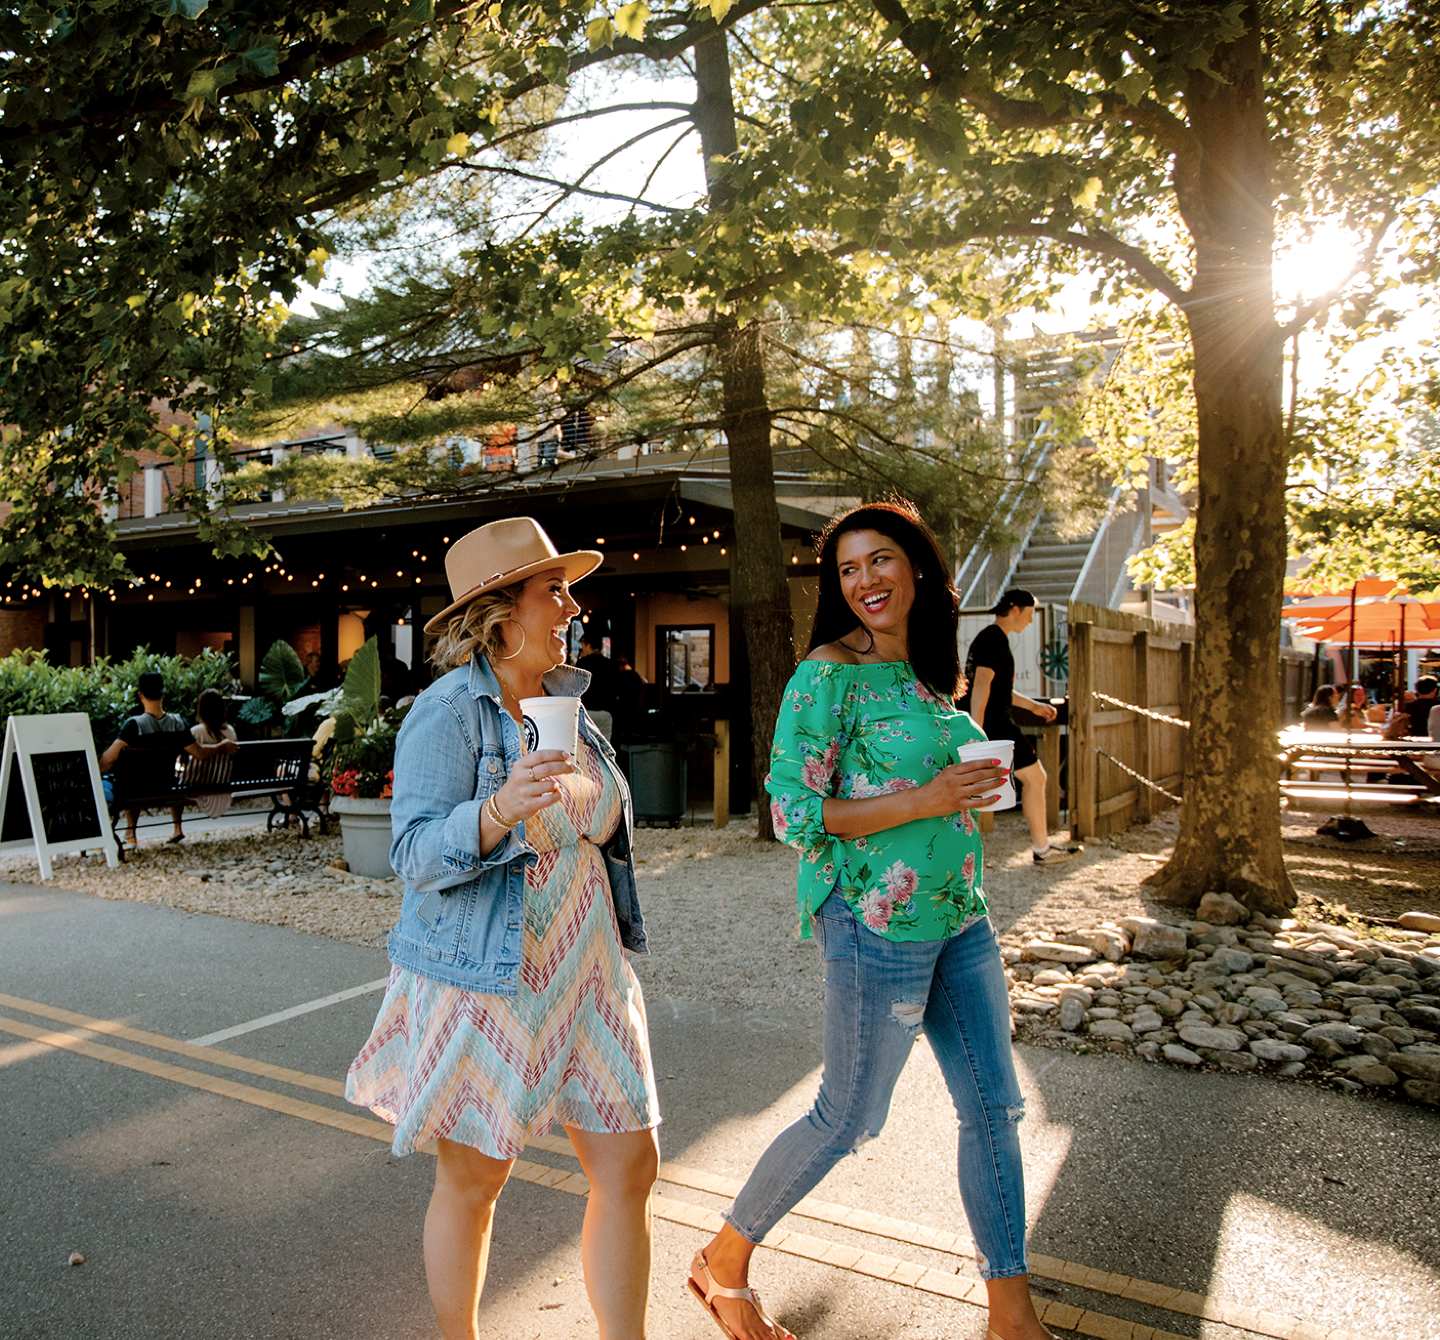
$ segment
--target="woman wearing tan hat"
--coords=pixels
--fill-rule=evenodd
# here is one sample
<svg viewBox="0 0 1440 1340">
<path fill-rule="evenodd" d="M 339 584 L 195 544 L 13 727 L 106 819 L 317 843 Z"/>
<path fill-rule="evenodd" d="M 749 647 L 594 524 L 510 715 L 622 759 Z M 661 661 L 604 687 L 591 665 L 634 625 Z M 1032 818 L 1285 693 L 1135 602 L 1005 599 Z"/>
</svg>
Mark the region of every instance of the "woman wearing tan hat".
<svg viewBox="0 0 1440 1340">
<path fill-rule="evenodd" d="M 579 610 L 568 588 L 600 564 L 598 551 L 559 553 L 536 521 L 517 517 L 483 526 L 455 543 L 446 558 L 453 603 L 425 627 L 440 634 L 432 659 L 446 673 L 417 698 L 400 732 L 395 765 L 392 864 L 406 884 L 401 914 L 388 942 L 392 976 L 372 1034 L 349 1071 L 347 1097 L 394 1124 L 397 1156 L 436 1140 L 437 1175 L 423 1234 L 430 1296 L 445 1340 L 475 1340 L 496 1199 L 527 1140 L 562 1124 L 590 1184 L 581 1239 L 585 1281 L 602 1340 L 637 1340 L 644 1335 L 652 1250 L 649 1193 L 658 1171 L 658 1107 L 641 990 L 621 950 L 646 948 L 630 853 L 633 825 L 630 797 L 609 745 L 582 710 L 575 757 L 560 750 L 525 750 L 520 700 L 545 694 L 579 697 L 589 676 L 564 664 L 568 623 Z"/>
</svg>

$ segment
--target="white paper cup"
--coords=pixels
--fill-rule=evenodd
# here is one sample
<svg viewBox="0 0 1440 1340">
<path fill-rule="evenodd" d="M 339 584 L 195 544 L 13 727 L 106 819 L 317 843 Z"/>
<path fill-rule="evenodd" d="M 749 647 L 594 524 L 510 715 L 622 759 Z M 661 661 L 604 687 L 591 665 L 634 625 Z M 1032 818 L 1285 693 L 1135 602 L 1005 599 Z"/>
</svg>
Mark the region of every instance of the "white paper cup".
<svg viewBox="0 0 1440 1340">
<path fill-rule="evenodd" d="M 999 759 L 1001 766 L 1008 771 L 1013 764 L 1014 740 L 999 740 L 995 741 L 977 741 L 960 746 L 958 750 L 958 761 L 962 763 Z M 999 797 L 991 804 L 972 808 L 982 811 L 990 811 L 1008 809 L 1016 803 L 1016 793 L 1012 778 L 1008 776 L 999 785 Z"/>
<path fill-rule="evenodd" d="M 581 700 L 577 697 L 545 695 L 520 699 L 524 753 L 533 752 L 538 749 L 565 751 L 572 759 L 576 756 L 578 744 L 578 719 Z"/>
</svg>

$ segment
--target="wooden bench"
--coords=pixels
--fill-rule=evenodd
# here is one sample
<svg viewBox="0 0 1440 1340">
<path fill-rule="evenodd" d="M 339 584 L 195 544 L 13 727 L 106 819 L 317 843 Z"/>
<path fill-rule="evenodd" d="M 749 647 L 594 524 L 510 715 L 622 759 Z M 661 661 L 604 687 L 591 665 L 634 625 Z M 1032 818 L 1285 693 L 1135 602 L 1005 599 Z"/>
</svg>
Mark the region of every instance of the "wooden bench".
<svg viewBox="0 0 1440 1340">
<path fill-rule="evenodd" d="M 1440 800 L 1440 778 L 1420 766 L 1418 759 L 1429 752 L 1430 741 L 1385 741 L 1379 738 L 1307 733 L 1301 736 L 1282 737 L 1282 793 L 1290 802 L 1329 802 L 1399 805 L 1415 805 Z M 1404 774 L 1406 781 L 1399 783 L 1369 780 L 1374 775 Z M 1320 780 L 1317 774 L 1338 773 L 1338 781 Z M 1295 774 L 1303 771 L 1313 775 L 1303 780 Z"/>
<path fill-rule="evenodd" d="M 267 831 L 279 819 L 286 824 L 298 817 L 304 838 L 309 838 L 309 812 L 317 814 L 323 835 L 328 817 L 320 807 L 321 785 L 308 781 L 312 742 L 307 738 L 241 742 L 233 755 L 217 754 L 205 759 L 194 759 L 182 751 L 186 742 L 177 737 L 175 747 L 131 747 L 120 752 L 112 774 L 112 797 L 109 803 L 112 825 L 119 842 L 121 818 L 126 810 L 185 805 L 190 798 L 202 794 L 228 793 L 234 799 L 270 796 L 273 806 L 267 820 Z"/>
</svg>

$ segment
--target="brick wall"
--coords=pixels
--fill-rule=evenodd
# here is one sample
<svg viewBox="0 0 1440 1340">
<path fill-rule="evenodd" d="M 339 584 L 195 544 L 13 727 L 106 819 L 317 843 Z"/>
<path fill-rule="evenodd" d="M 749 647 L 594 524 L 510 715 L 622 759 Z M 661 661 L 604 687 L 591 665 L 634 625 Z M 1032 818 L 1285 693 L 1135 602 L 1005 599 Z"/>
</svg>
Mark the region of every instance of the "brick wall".
<svg viewBox="0 0 1440 1340">
<path fill-rule="evenodd" d="M 0 608 L 0 656 L 6 656 L 18 649 L 43 647 L 46 625 L 44 608 L 38 604 L 27 608 Z"/>
</svg>

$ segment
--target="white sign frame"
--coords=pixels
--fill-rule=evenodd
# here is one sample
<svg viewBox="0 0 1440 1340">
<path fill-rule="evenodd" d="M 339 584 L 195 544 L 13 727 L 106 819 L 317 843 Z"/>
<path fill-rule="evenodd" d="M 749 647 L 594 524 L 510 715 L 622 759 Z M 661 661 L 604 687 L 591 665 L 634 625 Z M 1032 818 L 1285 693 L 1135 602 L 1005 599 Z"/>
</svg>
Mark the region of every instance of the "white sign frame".
<svg viewBox="0 0 1440 1340">
<path fill-rule="evenodd" d="M 13 760 L 19 760 L 19 773 L 42 879 L 52 878 L 51 855 L 75 851 L 102 849 L 111 868 L 118 868 L 120 854 L 110 820 L 89 718 L 84 712 L 25 716 L 13 715 L 8 718 L 0 770 L 0 822 L 6 812 Z M 87 759 L 99 835 L 48 843 L 32 759 L 43 754 L 83 751 Z"/>
</svg>

